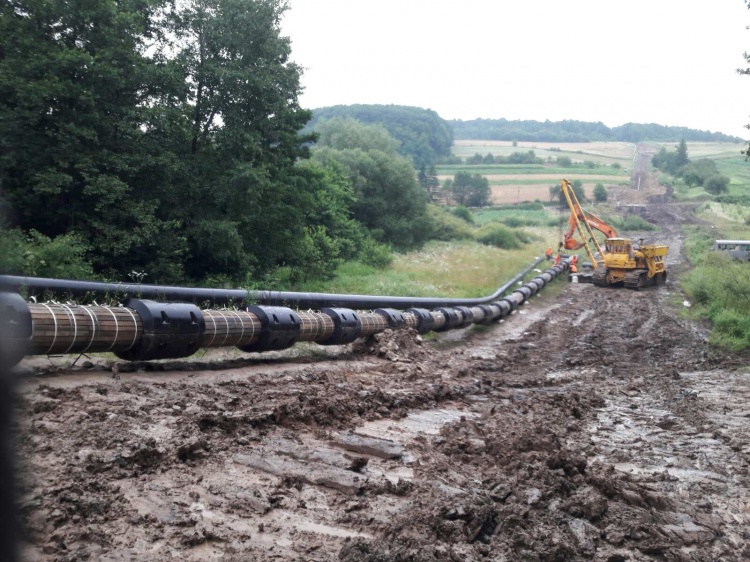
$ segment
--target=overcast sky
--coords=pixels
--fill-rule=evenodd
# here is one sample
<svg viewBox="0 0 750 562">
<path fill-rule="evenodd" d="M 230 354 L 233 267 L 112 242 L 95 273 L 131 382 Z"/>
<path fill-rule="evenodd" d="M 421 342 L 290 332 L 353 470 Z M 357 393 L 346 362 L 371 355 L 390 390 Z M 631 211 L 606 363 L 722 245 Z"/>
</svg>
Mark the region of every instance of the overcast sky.
<svg viewBox="0 0 750 562">
<path fill-rule="evenodd" d="M 742 53 L 750 50 L 750 12 L 742 0 L 292 0 L 282 23 L 282 33 L 292 39 L 292 59 L 304 68 L 302 106 L 311 109 L 339 104 L 398 104 L 432 109 L 445 119 L 506 118 L 511 119 L 601 121 L 610 127 L 629 122 L 684 126 L 750 138 L 750 131 L 743 126 L 750 123 L 750 76 L 739 76 L 735 69 L 746 66 Z"/>
</svg>

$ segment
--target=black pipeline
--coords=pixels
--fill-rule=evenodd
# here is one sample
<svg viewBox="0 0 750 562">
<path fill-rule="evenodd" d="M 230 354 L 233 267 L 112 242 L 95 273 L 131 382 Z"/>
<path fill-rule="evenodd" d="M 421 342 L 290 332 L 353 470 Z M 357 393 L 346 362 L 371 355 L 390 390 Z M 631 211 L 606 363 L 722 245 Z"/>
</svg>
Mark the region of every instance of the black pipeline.
<svg viewBox="0 0 750 562">
<path fill-rule="evenodd" d="M 538 260 L 489 297 L 478 299 L 433 299 L 316 294 L 309 301 L 301 297 L 305 293 L 276 293 L 270 300 L 259 298 L 258 304 L 242 305 L 235 309 L 203 310 L 191 302 L 159 302 L 143 297 L 142 285 L 136 286 L 141 292 L 140 298 L 125 298 L 120 306 L 82 305 L 55 303 L 28 303 L 19 293 L 0 291 L 0 363 L 14 365 L 27 355 L 77 354 L 109 351 L 126 360 L 148 360 L 187 357 L 202 348 L 235 346 L 247 352 L 257 352 L 286 349 L 298 342 L 311 341 L 324 345 L 341 345 L 389 329 L 413 328 L 421 333 L 462 328 L 475 323 L 484 324 L 502 319 L 567 269 L 567 263 L 563 262 L 552 267 L 504 297 L 493 300 L 514 285 L 536 265 Z M 289 307 L 290 301 L 300 303 L 324 302 L 326 306 L 313 307 L 316 311 L 303 312 Z M 91 294 L 91 284 L 76 282 L 88 286 L 73 288 Z M 285 306 L 274 305 L 279 295 L 284 295 Z M 230 298 L 227 292 L 213 292 L 217 298 Z M 372 311 L 362 313 L 363 303 L 371 304 Z M 288 299 L 288 295 L 296 295 L 298 300 Z M 338 303 L 357 304 L 356 308 Z M 49 283 L 41 283 L 49 290 Z M 241 292 L 246 299 L 248 292 Z"/>
<path fill-rule="evenodd" d="M 338 307 L 358 309 L 394 308 L 403 310 L 412 307 L 429 308 L 460 306 L 473 306 L 494 301 L 534 269 L 543 259 L 539 258 L 489 296 L 471 299 L 430 298 L 363 295 L 349 295 L 256 290 L 193 288 L 142 284 L 111 283 L 0 275 L 0 292 L 23 292 L 29 297 L 43 298 L 47 295 L 54 295 L 59 300 L 73 300 L 83 298 L 141 298 L 161 301 L 188 302 L 214 306 L 233 305 L 239 307 L 249 304 L 256 304 L 318 310 L 325 307 Z"/>
</svg>

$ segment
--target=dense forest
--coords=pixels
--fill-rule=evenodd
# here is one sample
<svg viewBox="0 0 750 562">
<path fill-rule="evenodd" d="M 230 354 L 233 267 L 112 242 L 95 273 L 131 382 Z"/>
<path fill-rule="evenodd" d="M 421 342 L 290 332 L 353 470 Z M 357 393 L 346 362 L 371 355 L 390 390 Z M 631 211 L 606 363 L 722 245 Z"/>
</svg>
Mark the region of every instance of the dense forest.
<svg viewBox="0 0 750 562">
<path fill-rule="evenodd" d="M 600 122 L 587 122 L 571 120 L 555 121 L 514 120 L 500 119 L 476 119 L 467 121 L 457 120 L 449 120 L 455 139 L 495 140 L 533 142 L 583 142 L 606 141 L 638 142 L 645 141 L 677 141 L 730 142 L 743 143 L 743 139 L 724 134 L 679 127 L 650 124 L 629 123 L 611 128 Z"/>
</svg>

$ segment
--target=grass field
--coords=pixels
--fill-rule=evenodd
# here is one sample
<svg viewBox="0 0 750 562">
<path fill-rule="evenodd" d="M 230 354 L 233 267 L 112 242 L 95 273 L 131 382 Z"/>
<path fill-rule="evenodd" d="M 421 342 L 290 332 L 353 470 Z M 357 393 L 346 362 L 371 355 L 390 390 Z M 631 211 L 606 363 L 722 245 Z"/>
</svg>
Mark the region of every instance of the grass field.
<svg viewBox="0 0 750 562">
<path fill-rule="evenodd" d="M 552 245 L 557 235 L 552 228 L 535 229 L 535 236 L 544 239 L 513 250 L 505 250 L 471 241 L 437 242 L 428 243 L 422 250 L 403 254 L 397 254 L 393 264 L 387 268 L 379 270 L 357 262 L 347 262 L 336 271 L 336 278 L 330 281 L 303 283 L 294 289 L 300 291 L 399 296 L 463 298 L 475 298 L 491 294 L 500 286 L 543 254 L 546 247 Z"/>
<path fill-rule="evenodd" d="M 622 142 L 561 143 L 532 142 L 518 142 L 516 147 L 511 141 L 455 140 L 453 150 L 454 155 L 464 158 L 471 156 L 478 152 L 483 155 L 488 154 L 508 156 L 514 152 L 526 152 L 532 149 L 536 155 L 544 159 L 548 157 L 555 158 L 562 155 L 567 156 L 574 160 L 584 160 L 599 161 L 605 164 L 617 162 L 626 168 L 632 162 L 635 148 L 633 144 Z"/>
<path fill-rule="evenodd" d="M 581 180 L 586 194 L 590 197 L 596 184 L 601 183 L 605 186 L 628 183 L 635 147 L 629 143 L 608 143 L 604 142 L 584 143 L 529 143 L 519 142 L 516 147 L 509 141 L 458 140 L 454 143 L 453 154 L 465 159 L 478 153 L 484 156 L 490 152 L 494 156 L 508 156 L 515 152 L 527 152 L 532 149 L 536 156 L 545 160 L 545 164 L 474 165 L 446 165 L 437 167 L 438 179 L 442 182 L 453 177 L 459 170 L 482 175 L 489 180 L 491 191 L 491 204 L 498 205 L 540 200 L 549 201 L 549 187 L 556 185 L 564 178 L 572 181 Z M 561 167 L 556 163 L 557 157 L 566 156 L 574 163 L 572 167 Z"/>
<path fill-rule="evenodd" d="M 717 159 L 739 157 L 740 153 L 744 145 L 740 143 L 699 142 L 687 142 L 688 156 L 692 159 L 706 158 Z M 663 147 L 670 151 L 675 151 L 679 143 L 675 142 L 653 142 L 652 144 L 658 149 Z"/>
</svg>

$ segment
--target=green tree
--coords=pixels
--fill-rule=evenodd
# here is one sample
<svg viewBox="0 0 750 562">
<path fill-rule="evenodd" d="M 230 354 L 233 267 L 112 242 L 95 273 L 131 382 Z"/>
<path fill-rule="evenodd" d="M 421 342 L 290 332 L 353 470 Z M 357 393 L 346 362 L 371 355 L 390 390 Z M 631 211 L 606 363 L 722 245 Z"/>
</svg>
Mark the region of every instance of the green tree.
<svg viewBox="0 0 750 562">
<path fill-rule="evenodd" d="M 652 165 L 657 168 L 662 170 L 674 176 L 679 176 L 684 168 L 689 162 L 686 143 L 683 139 L 676 148 L 675 151 L 668 151 L 663 146 L 659 152 L 652 157 Z"/>
<path fill-rule="evenodd" d="M 88 255 L 97 272 L 118 276 L 133 269 L 149 271 L 149 281 L 164 282 L 224 275 L 240 281 L 254 271 L 268 271 L 277 266 L 331 263 L 347 252 L 346 244 L 335 239 L 342 223 L 328 224 L 320 213 L 307 213 L 326 186 L 336 192 L 335 180 L 300 169 L 294 164 L 307 156 L 310 138 L 298 134 L 311 115 L 297 104 L 301 68 L 289 61 L 290 41 L 280 35 L 279 19 L 287 8 L 285 0 L 71 0 L 63 3 L 44 0 L 3 0 L 0 4 L 0 181 L 6 209 L 15 210 L 9 224 L 51 238 L 71 234 L 89 242 Z"/>
<path fill-rule="evenodd" d="M 715 194 L 719 194 L 723 193 L 728 192 L 728 187 L 730 178 L 722 175 L 715 175 L 708 178 L 704 181 L 704 188 L 709 192 Z"/>
<path fill-rule="evenodd" d="M 68 2 L 49 2 L 41 0 L 5 0 L 0 5 L 0 186 L 6 207 L 14 210 L 12 222 L 27 231 L 34 230 L 51 239 L 70 233 L 91 242 L 91 259 L 98 270 L 128 270 L 139 256 L 149 254 L 155 259 L 169 259 L 170 243 L 158 244 L 159 236 L 169 233 L 170 225 L 160 225 L 155 215 L 160 202 L 150 186 L 140 185 L 138 180 L 150 162 L 158 157 L 142 141 L 150 101 L 156 89 L 151 85 L 154 60 L 144 54 L 159 31 L 154 23 L 159 1 L 72 0 Z"/>
<path fill-rule="evenodd" d="M 356 147 L 366 151 L 376 150 L 395 155 L 399 147 L 399 142 L 391 136 L 387 129 L 378 123 L 365 126 L 360 122 L 350 117 L 335 117 L 330 119 L 322 119 L 317 122 L 314 130 L 318 137 L 317 142 L 318 146 L 326 146 L 338 150 L 343 150 Z"/>
<path fill-rule="evenodd" d="M 418 181 L 427 194 L 430 201 L 435 201 L 438 197 L 440 190 L 440 185 L 435 166 L 430 165 L 429 168 L 422 167 L 418 174 Z"/>
<path fill-rule="evenodd" d="M 675 161 L 674 163 L 677 169 L 683 168 L 689 161 L 688 155 L 687 144 L 685 140 L 681 139 L 676 151 Z"/>
<path fill-rule="evenodd" d="M 347 133 L 350 139 L 359 138 L 358 144 L 350 144 L 344 149 L 326 145 L 329 139 L 340 138 L 335 134 L 327 134 L 313 151 L 313 158 L 323 166 L 339 166 L 344 172 L 353 189 L 355 200 L 352 206 L 353 218 L 366 227 L 378 242 L 390 244 L 399 249 L 417 248 L 429 238 L 432 223 L 427 213 L 427 194 L 419 185 L 412 163 L 397 153 L 393 145 L 389 148 L 377 142 L 382 136 L 382 127 L 362 124 L 352 120 L 342 120 L 337 122 L 328 121 L 327 126 L 360 129 L 355 133 Z"/>
<path fill-rule="evenodd" d="M 420 108 L 394 105 L 368 105 L 359 104 L 346 106 L 338 105 L 314 110 L 313 120 L 307 125 L 311 129 L 317 129 L 317 121 L 337 117 L 341 118 L 345 117 L 352 118 L 364 124 L 378 124 L 386 128 L 391 136 L 398 141 L 400 154 L 411 159 L 416 169 L 436 164 L 443 158 L 450 158 L 453 141 L 453 132 L 451 127 L 433 111 Z"/>
<path fill-rule="evenodd" d="M 296 159 L 308 155 L 303 141 L 309 140 L 297 134 L 311 115 L 298 106 L 300 68 L 289 60 L 290 40 L 280 35 L 279 22 L 287 4 L 279 0 L 194 0 L 176 6 L 168 21 L 180 47 L 169 61 L 170 73 L 182 76 L 178 115 L 165 112 L 164 119 L 177 118 L 180 157 L 187 174 L 173 195 L 187 200 L 174 206 L 169 218 L 179 222 L 187 235 L 191 250 L 187 260 L 188 274 L 197 277 L 206 271 L 247 272 L 283 265 L 300 254 L 294 243 L 305 239 L 311 226 L 305 216 L 304 207 L 312 196 L 308 190 L 300 189 L 294 165 Z M 227 245 L 231 250 L 217 255 L 216 248 Z"/>
<path fill-rule="evenodd" d="M 603 202 L 607 201 L 608 193 L 606 189 L 603 184 L 597 183 L 594 188 L 593 193 L 594 198 L 596 202 Z"/>
<path fill-rule="evenodd" d="M 470 207 L 478 207 L 485 206 L 489 204 L 490 189 L 489 182 L 485 177 L 479 174 L 471 174 L 464 171 L 459 171 L 454 177 L 450 185 L 450 190 L 454 200 L 458 205 Z"/>
<path fill-rule="evenodd" d="M 561 206 L 567 206 L 567 203 L 561 187 L 558 183 L 549 188 L 550 200 L 553 201 L 557 199 Z M 571 182 L 571 186 L 576 197 L 580 202 L 584 202 L 586 199 L 585 192 L 581 180 L 575 180 Z"/>
</svg>

